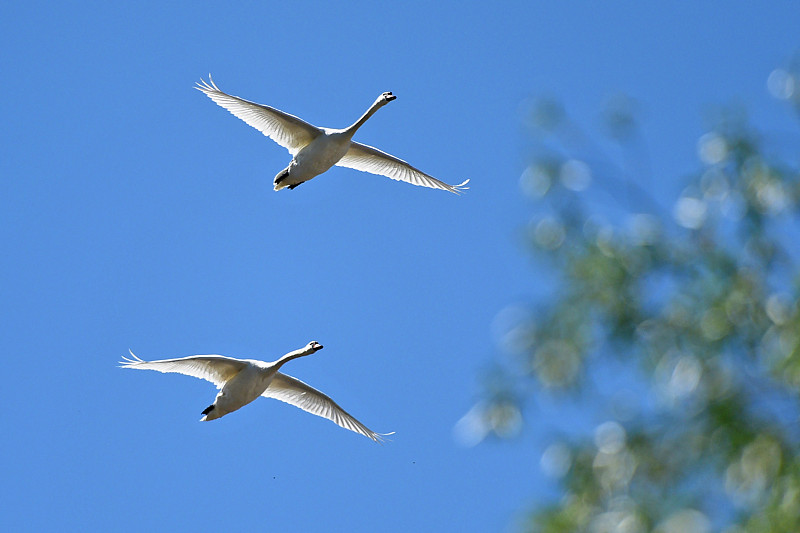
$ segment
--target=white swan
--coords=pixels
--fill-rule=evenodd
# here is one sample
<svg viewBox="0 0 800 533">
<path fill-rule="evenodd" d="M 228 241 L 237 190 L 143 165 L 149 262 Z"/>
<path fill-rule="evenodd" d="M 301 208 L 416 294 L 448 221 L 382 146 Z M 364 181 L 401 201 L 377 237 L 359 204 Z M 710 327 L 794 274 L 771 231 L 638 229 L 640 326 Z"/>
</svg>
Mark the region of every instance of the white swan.
<svg viewBox="0 0 800 533">
<path fill-rule="evenodd" d="M 202 411 L 203 417 L 200 421 L 210 421 L 237 410 L 260 396 L 277 399 L 300 408 L 310 413 L 330 420 L 342 427 L 363 435 L 377 442 L 381 442 L 392 433 L 380 434 L 369 429 L 345 411 L 328 396 L 301 381 L 278 371 L 282 365 L 293 359 L 312 354 L 324 347 L 313 340 L 303 348 L 288 353 L 273 363 L 254 360 L 243 360 L 216 355 L 201 355 L 154 361 L 143 361 L 130 351 L 131 357 L 124 357 L 120 362 L 121 368 L 148 369 L 166 373 L 179 373 L 209 381 L 221 389 L 212 405 Z"/>
<path fill-rule="evenodd" d="M 415 168 L 406 162 L 375 148 L 351 140 L 355 132 L 380 108 L 396 98 L 391 92 L 382 93 L 359 120 L 345 129 L 318 128 L 297 117 L 268 106 L 254 103 L 222 92 L 215 84 L 209 74 L 209 83 L 202 79 L 196 87 L 219 105 L 288 150 L 293 157 L 288 167 L 276 175 L 273 186 L 276 191 L 287 187 L 292 189 L 337 165 L 384 176 L 416 185 L 446 190 L 457 194 L 466 188 L 467 180 L 458 185 L 449 185 Z"/>
</svg>

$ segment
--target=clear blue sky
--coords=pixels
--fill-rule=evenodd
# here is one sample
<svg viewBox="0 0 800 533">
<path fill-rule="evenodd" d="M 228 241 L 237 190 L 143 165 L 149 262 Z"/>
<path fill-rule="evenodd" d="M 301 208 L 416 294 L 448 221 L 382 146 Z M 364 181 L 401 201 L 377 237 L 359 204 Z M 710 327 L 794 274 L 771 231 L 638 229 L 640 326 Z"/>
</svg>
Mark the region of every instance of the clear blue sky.
<svg viewBox="0 0 800 533">
<path fill-rule="evenodd" d="M 0 529 L 7 531 L 200 531 L 218 529 L 305 531 L 498 531 L 511 527 L 522 507 L 554 494 L 538 465 L 546 419 L 511 443 L 462 447 L 453 438 L 453 425 L 476 401 L 480 374 L 497 352 L 490 324 L 498 311 L 535 293 L 538 280 L 517 237 L 531 211 L 517 184 L 527 158 L 519 104 L 529 96 L 549 94 L 565 102 L 572 114 L 592 126 L 605 99 L 624 91 L 640 101 L 657 190 L 667 198 L 681 190 L 681 177 L 696 167 L 696 140 L 705 130 L 704 114 L 710 104 L 732 102 L 746 106 L 757 124 L 779 132 L 792 123 L 767 92 L 764 80 L 800 46 L 798 2 L 524 2 L 475 4 L 427 2 L 370 3 L 250 2 L 234 8 L 219 2 L 61 2 L 7 2 L 0 6 L 0 70 L 3 74 L 0 158 L 0 283 L 4 393 L 0 450 Z M 357 140 L 380 147 L 451 184 L 471 177 L 471 190 L 462 197 L 338 168 L 293 191 L 272 192 L 271 178 L 289 162 L 289 154 L 191 88 L 210 71 L 222 90 L 285 110 L 322 127 L 350 125 L 383 90 L 399 96 L 359 130 Z M 384 447 L 277 401 L 261 400 L 212 424 L 197 422 L 216 392 L 211 384 L 184 376 L 119 370 L 115 364 L 130 348 L 145 359 L 212 353 L 271 360 L 312 340 L 321 341 L 324 351 L 288 364 L 285 371 L 325 391 L 373 430 L 398 432 Z"/>
</svg>

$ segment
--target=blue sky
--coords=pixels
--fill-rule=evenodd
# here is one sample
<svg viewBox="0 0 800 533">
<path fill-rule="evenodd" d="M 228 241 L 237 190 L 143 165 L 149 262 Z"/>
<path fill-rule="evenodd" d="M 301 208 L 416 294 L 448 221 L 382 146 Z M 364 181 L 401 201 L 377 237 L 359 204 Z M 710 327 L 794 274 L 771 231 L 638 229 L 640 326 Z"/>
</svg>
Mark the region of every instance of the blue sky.
<svg viewBox="0 0 800 533">
<path fill-rule="evenodd" d="M 797 51 L 800 10 L 795 2 L 716 2 L 676 4 L 631 2 L 383 3 L 250 2 L 232 7 L 209 2 L 69 3 L 4 3 L 0 8 L 0 71 L 4 72 L 0 158 L 0 254 L 5 402 L 0 443 L 0 529 L 11 531 L 199 531 L 223 528 L 304 531 L 495 531 L 511 528 L 524 507 L 554 495 L 537 462 L 557 413 L 546 414 L 514 442 L 463 447 L 453 438 L 453 426 L 478 398 L 480 373 L 498 351 L 490 325 L 506 305 L 530 300 L 540 282 L 517 238 L 532 209 L 518 187 L 529 143 L 518 110 L 530 96 L 552 95 L 592 127 L 605 100 L 624 91 L 640 101 L 656 191 L 669 203 L 696 165 L 696 141 L 709 124 L 703 119 L 712 104 L 741 103 L 759 126 L 778 133 L 794 127 L 785 109 L 766 92 L 765 78 Z M 384 90 L 399 96 L 360 129 L 355 139 L 381 148 L 451 184 L 470 178 L 471 191 L 460 197 L 338 167 L 293 191 L 272 192 L 272 177 L 290 161 L 288 153 L 191 88 L 210 72 L 225 91 L 287 111 L 321 127 L 350 125 Z M 283 369 L 329 394 L 372 430 L 397 432 L 384 447 L 277 401 L 261 400 L 214 423 L 199 424 L 200 412 L 215 396 L 212 384 L 182 376 L 119 370 L 115 364 L 130 348 L 145 359 L 212 353 L 271 360 L 314 339 L 326 348 Z"/>
</svg>

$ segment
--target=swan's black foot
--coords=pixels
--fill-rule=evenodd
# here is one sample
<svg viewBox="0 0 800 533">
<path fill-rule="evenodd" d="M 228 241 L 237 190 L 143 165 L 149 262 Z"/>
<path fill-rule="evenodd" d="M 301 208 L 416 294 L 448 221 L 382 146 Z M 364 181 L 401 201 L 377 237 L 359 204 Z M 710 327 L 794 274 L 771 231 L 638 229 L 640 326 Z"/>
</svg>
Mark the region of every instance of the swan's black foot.
<svg viewBox="0 0 800 533">
<path fill-rule="evenodd" d="M 302 183 L 299 183 L 291 185 L 288 186 L 289 189 L 292 190 L 302 184 L 304 182 L 300 182 Z"/>
<path fill-rule="evenodd" d="M 274 182 L 274 184 L 276 187 L 280 185 L 283 180 L 287 178 L 289 174 L 288 169 L 285 169 L 275 177 Z"/>
<path fill-rule="evenodd" d="M 214 408 L 214 404 L 213 404 L 209 406 L 204 410 L 202 412 L 203 415 L 208 415 Z"/>
</svg>

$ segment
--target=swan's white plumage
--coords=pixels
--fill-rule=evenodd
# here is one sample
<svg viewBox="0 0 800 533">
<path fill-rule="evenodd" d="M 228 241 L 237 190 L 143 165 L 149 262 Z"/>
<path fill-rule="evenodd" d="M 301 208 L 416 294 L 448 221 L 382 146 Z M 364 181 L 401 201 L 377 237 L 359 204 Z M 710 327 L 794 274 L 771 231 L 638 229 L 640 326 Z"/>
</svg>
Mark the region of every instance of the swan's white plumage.
<svg viewBox="0 0 800 533">
<path fill-rule="evenodd" d="M 385 435 L 373 432 L 344 410 L 329 397 L 316 389 L 297 379 L 282 373 L 278 372 L 262 396 L 276 399 L 295 406 L 308 412 L 330 420 L 342 427 L 376 440 L 382 440 Z"/>
<path fill-rule="evenodd" d="M 357 122 L 345 129 L 318 128 L 297 117 L 268 106 L 259 104 L 225 93 L 219 89 L 209 75 L 209 81 L 201 80 L 196 87 L 219 105 L 287 149 L 293 157 L 292 163 L 281 173 L 276 176 L 275 189 L 279 190 L 288 186 L 292 188 L 325 171 L 333 165 L 350 168 L 421 186 L 445 190 L 458 194 L 466 189 L 467 180 L 458 185 L 449 185 L 415 168 L 403 160 L 370 146 L 351 141 L 352 135 L 376 110 L 395 98 L 391 93 L 384 93 Z M 299 154 L 321 135 L 338 139 L 334 143 L 316 143 L 313 156 L 307 153 L 301 169 L 297 164 Z M 342 142 L 349 143 L 349 148 L 343 156 L 338 150 Z M 287 179 L 286 173 L 297 172 L 297 179 Z M 323 145 L 323 150 L 315 149 Z"/>
<path fill-rule="evenodd" d="M 209 82 L 202 80 L 197 84 L 197 88 L 203 92 L 216 103 L 249 125 L 260 131 L 281 146 L 287 149 L 293 157 L 296 154 L 323 132 L 319 129 L 297 117 L 268 106 L 259 104 L 221 92 L 209 75 Z"/>
<path fill-rule="evenodd" d="M 350 168 L 361 171 L 384 176 L 395 180 L 407 182 L 416 185 L 446 190 L 458 193 L 467 188 L 468 179 L 457 185 L 449 185 L 419 170 L 402 160 L 373 147 L 356 142 L 352 142 L 348 151 L 335 165 Z"/>
<path fill-rule="evenodd" d="M 242 370 L 248 364 L 244 361 L 217 355 L 198 355 L 180 358 L 152 361 L 145 361 L 136 356 L 133 352 L 129 350 L 131 357 L 123 357 L 123 361 L 120 362 L 123 368 L 129 368 L 154 370 L 164 373 L 178 373 L 212 382 L 219 390 L 228 381 Z"/>
<path fill-rule="evenodd" d="M 131 352 L 131 357 L 122 357 L 121 368 L 146 369 L 167 373 L 180 373 L 209 381 L 221 389 L 212 405 L 204 411 L 204 420 L 213 420 L 238 409 L 261 396 L 277 399 L 295 406 L 305 411 L 332 421 L 342 427 L 365 436 L 377 442 L 382 442 L 387 434 L 380 434 L 372 431 L 335 403 L 330 397 L 297 379 L 277 371 L 282 365 L 292 359 L 313 353 L 322 348 L 318 343 L 312 342 L 302 349 L 291 352 L 271 363 L 254 360 L 243 360 L 217 355 L 201 355 L 153 361 L 144 361 Z"/>
</svg>

